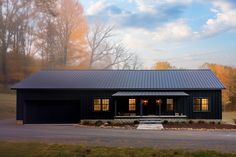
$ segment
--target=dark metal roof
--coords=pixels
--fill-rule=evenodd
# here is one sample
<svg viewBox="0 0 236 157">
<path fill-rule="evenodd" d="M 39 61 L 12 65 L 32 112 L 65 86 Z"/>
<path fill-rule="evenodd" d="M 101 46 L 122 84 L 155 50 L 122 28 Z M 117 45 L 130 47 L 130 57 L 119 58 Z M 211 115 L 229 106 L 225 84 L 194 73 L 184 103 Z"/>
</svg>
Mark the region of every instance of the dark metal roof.
<svg viewBox="0 0 236 157">
<path fill-rule="evenodd" d="M 179 90 L 186 89 L 184 90 L 203 89 L 222 89 L 224 88 L 223 84 L 219 81 L 213 72 L 209 70 L 88 70 L 68 71 L 64 71 L 41 71 L 34 74 L 12 87 L 12 89 L 113 89 L 120 90 L 118 89 L 129 90 Z"/>
<path fill-rule="evenodd" d="M 155 92 L 149 91 L 143 92 L 145 91 L 140 92 L 130 91 L 120 91 L 116 93 L 111 96 L 190 96 L 187 93 L 179 91 L 171 92 Z"/>
</svg>

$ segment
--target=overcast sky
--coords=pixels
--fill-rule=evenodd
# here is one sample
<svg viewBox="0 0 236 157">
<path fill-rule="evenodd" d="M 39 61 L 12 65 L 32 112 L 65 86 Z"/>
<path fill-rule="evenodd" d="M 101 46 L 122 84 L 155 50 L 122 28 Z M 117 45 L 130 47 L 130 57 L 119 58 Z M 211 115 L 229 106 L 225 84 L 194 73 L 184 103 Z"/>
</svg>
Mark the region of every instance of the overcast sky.
<svg viewBox="0 0 236 157">
<path fill-rule="evenodd" d="M 87 18 L 90 23 L 99 20 L 111 25 L 116 25 L 118 37 L 121 41 L 140 56 L 145 68 L 149 68 L 157 61 L 168 61 L 175 66 L 183 68 L 196 68 L 206 62 L 213 63 L 236 66 L 236 0 L 81 0 Z"/>
</svg>

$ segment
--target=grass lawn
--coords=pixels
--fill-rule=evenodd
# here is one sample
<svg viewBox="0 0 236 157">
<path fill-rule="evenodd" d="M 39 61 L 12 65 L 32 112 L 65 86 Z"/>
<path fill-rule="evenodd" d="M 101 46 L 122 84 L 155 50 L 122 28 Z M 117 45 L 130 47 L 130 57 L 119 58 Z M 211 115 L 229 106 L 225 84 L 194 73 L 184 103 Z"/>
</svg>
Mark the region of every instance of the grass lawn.
<svg viewBox="0 0 236 157">
<path fill-rule="evenodd" d="M 7 157 L 23 156 L 26 157 L 212 157 L 210 156 L 217 157 L 236 157 L 236 154 L 225 153 L 221 153 L 213 151 L 196 151 L 174 150 L 162 150 L 155 148 L 126 148 L 104 147 L 100 147 L 80 145 L 53 144 L 36 143 L 26 142 L 12 142 L 0 141 L 0 156 Z"/>
<path fill-rule="evenodd" d="M 0 119 L 13 118 L 15 117 L 16 107 L 15 108 L 16 100 L 16 96 L 17 95 L 13 94 L 0 93 Z"/>
<path fill-rule="evenodd" d="M 230 123 L 234 123 L 233 119 L 236 119 L 236 111 L 230 111 L 232 112 L 229 111 L 227 112 L 223 112 L 222 114 L 222 118 L 224 119 L 221 119 L 225 122 Z"/>
</svg>

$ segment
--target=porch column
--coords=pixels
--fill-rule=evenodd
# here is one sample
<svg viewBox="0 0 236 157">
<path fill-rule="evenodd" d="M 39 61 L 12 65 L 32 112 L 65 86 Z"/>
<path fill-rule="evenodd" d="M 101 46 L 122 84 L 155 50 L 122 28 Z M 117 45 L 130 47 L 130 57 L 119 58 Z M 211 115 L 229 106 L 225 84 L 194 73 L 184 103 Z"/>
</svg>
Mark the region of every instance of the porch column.
<svg viewBox="0 0 236 157">
<path fill-rule="evenodd" d="M 142 101 L 140 98 L 140 116 L 144 115 L 143 114 L 143 110 Z"/>
<path fill-rule="evenodd" d="M 117 101 L 116 98 L 114 103 L 115 105 L 115 110 L 114 108 L 115 112 L 115 116 L 117 116 Z"/>
</svg>

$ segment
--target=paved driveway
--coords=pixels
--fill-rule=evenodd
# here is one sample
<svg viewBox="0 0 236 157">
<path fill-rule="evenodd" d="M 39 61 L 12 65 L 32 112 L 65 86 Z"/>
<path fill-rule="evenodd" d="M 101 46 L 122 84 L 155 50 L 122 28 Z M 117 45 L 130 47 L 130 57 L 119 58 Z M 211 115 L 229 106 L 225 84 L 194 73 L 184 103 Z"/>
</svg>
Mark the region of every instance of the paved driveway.
<svg viewBox="0 0 236 157">
<path fill-rule="evenodd" d="M 123 146 L 136 147 L 145 147 L 172 148 L 202 149 L 209 149 L 218 150 L 226 152 L 231 151 L 236 151 L 236 131 L 148 131 L 136 130 L 114 129 L 91 128 L 81 127 L 76 127 L 72 125 L 16 125 L 14 120 L 0 120 L 0 140 L 38 141 L 42 142 L 55 143 L 68 143 L 75 144 L 73 143 L 84 144 L 90 144 L 108 146 L 118 146 L 125 147 Z"/>
</svg>

